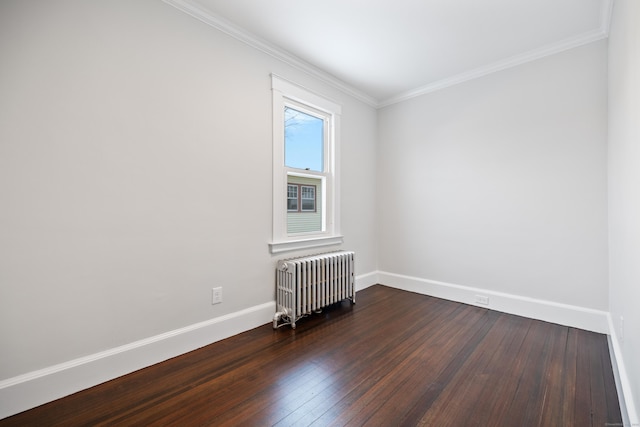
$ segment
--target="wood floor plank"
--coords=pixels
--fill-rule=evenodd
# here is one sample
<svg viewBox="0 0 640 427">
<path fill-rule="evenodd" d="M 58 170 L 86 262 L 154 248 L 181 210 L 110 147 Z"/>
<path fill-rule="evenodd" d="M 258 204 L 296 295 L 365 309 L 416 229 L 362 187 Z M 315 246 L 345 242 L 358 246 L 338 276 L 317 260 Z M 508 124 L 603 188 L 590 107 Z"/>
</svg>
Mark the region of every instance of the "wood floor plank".
<svg viewBox="0 0 640 427">
<path fill-rule="evenodd" d="M 620 416 L 619 398 L 612 369 L 611 368 L 611 362 L 607 337 L 603 335 L 596 335 L 601 342 L 595 344 L 600 352 L 600 359 L 601 373 L 603 376 L 603 385 L 605 396 L 607 413 L 606 420 L 616 420 L 615 423 L 622 424 L 622 418 L 618 419 L 617 417 Z"/>
<path fill-rule="evenodd" d="M 296 330 L 286 327 L 274 331 L 269 324 L 1 421 L 0 426 L 98 426 L 102 425 L 187 426 L 348 426 L 376 425 L 385 426 L 583 426 L 621 423 L 621 419 L 606 336 L 376 285 L 358 292 L 356 306 L 344 301 L 298 322 Z"/>
<path fill-rule="evenodd" d="M 378 331 L 379 335 L 389 338 L 381 341 L 377 334 L 367 341 L 376 358 L 359 368 L 360 374 L 349 388 L 349 392 L 335 405 L 327 410 L 316 422 L 320 425 L 335 423 L 341 424 L 348 421 L 359 409 L 366 405 L 371 394 L 370 390 L 375 390 L 379 383 L 384 383 L 384 379 L 394 378 L 390 373 L 414 346 L 423 343 L 423 339 L 435 339 L 441 335 L 429 333 L 432 329 L 428 327 L 420 327 L 415 322 L 428 322 L 431 317 L 427 314 L 420 316 L 414 313 L 404 312 L 402 316 L 393 319 L 387 326 L 386 331 Z M 463 307 L 455 307 L 450 315 L 454 317 L 460 313 Z M 384 345 L 380 344 L 389 341 Z M 412 328 L 407 327 L 409 324 Z"/>
<path fill-rule="evenodd" d="M 435 383 L 442 382 L 442 375 L 450 375 L 456 369 L 455 365 L 467 356 L 469 347 L 473 347 L 473 342 L 481 336 L 487 322 L 487 313 L 471 307 L 467 307 L 468 312 L 461 312 L 454 319 L 466 319 L 466 328 L 445 329 L 446 333 L 440 335 L 440 340 L 429 345 L 418 345 L 403 354 L 401 362 L 394 365 L 388 374 L 388 378 L 384 378 L 362 398 L 358 401 L 358 405 L 349 412 L 349 420 L 347 424 L 344 414 L 339 418 L 342 425 L 363 425 L 371 419 L 393 419 L 402 420 L 408 418 L 417 418 L 428 409 L 424 402 L 411 397 L 417 388 L 421 388 L 423 384 L 431 382 Z M 433 348 L 443 349 L 448 347 L 450 354 L 460 355 L 452 361 L 445 362 L 444 358 L 436 359 L 429 356 L 436 354 L 442 354 L 433 352 Z M 393 396 L 406 396 L 403 400 L 394 399 Z M 415 411 L 420 415 L 412 415 Z"/>
<path fill-rule="evenodd" d="M 567 332 L 567 338 L 565 346 L 565 352 L 563 364 L 564 377 L 562 383 L 562 412 L 561 425 L 576 425 L 574 418 L 575 413 L 576 393 L 577 359 L 578 343 L 577 336 L 577 330 L 573 328 L 569 328 Z"/>
<path fill-rule="evenodd" d="M 576 381 L 575 392 L 574 421 L 576 425 L 587 426 L 592 426 L 591 395 L 591 365 L 589 359 L 589 344 L 588 335 L 584 331 L 576 330 L 578 345 L 578 350 L 576 356 Z"/>
<path fill-rule="evenodd" d="M 519 348 L 521 341 L 513 333 L 514 320 L 522 319 L 511 316 L 500 315 L 483 340 L 483 345 L 479 346 L 458 372 L 432 407 L 420 421 L 419 425 L 430 425 L 444 419 L 448 420 L 450 425 L 458 425 L 463 424 L 471 426 L 476 425 L 483 426 L 487 424 L 491 418 L 491 413 L 496 404 L 495 396 L 504 396 L 504 391 L 500 389 L 509 383 L 502 380 L 511 358 L 507 357 L 503 360 L 495 360 L 501 356 L 512 354 Z M 458 419 L 461 413 L 465 414 L 465 420 Z M 493 369 L 492 366 L 500 366 L 500 369 Z M 501 407 L 498 412 L 505 411 Z M 466 411 L 460 411 L 466 406 Z M 504 402 L 504 398 L 497 401 Z"/>
<path fill-rule="evenodd" d="M 543 322 L 536 322 L 533 324 L 542 326 L 541 332 L 544 336 L 540 344 L 539 352 L 533 352 L 528 362 L 528 366 L 532 368 L 526 371 L 520 384 L 525 384 L 524 378 L 534 380 L 526 382 L 529 386 L 527 392 L 522 392 L 523 395 L 528 393 L 528 398 L 525 412 L 523 414 L 523 425 L 539 426 L 541 420 L 545 415 L 545 410 L 557 417 L 557 401 L 553 401 L 549 400 L 547 394 L 549 390 L 553 390 L 558 386 L 558 382 L 551 379 L 560 377 L 552 377 L 551 375 L 554 371 L 553 367 L 557 365 L 553 359 L 554 343 L 557 337 L 563 338 L 567 328 Z M 556 357 L 561 357 L 565 351 L 558 351 Z M 566 343 L 566 339 L 562 339 L 562 344 Z"/>
<path fill-rule="evenodd" d="M 416 344 L 411 342 L 409 338 L 421 342 L 436 338 L 437 333 L 426 334 L 431 328 L 438 325 L 434 322 L 447 317 L 458 308 L 437 303 L 434 298 L 430 307 L 423 316 L 413 315 L 415 320 L 419 319 L 425 325 L 411 324 L 418 330 L 425 331 L 424 335 L 411 334 L 415 337 L 401 335 L 395 331 L 403 330 L 403 319 L 395 319 L 387 323 L 385 330 L 375 331 L 369 338 L 362 341 L 363 345 L 358 345 L 358 352 L 364 352 L 365 356 L 360 355 L 359 363 L 353 364 L 347 369 L 342 370 L 338 375 L 346 385 L 340 388 L 330 387 L 331 395 L 327 396 L 319 394 L 304 405 L 300 407 L 278 425 L 297 425 L 310 417 L 304 415 L 310 411 L 319 418 L 332 409 L 340 413 L 340 407 L 347 406 L 347 402 L 357 399 L 364 390 L 370 390 L 383 377 L 401 361 L 388 360 L 387 352 L 389 348 L 400 345 L 406 346 Z M 378 336 L 380 334 L 394 338 L 394 342 L 383 346 Z M 339 359 L 331 360 L 332 364 L 340 364 Z M 347 355 L 347 357 L 358 358 L 358 354 Z M 376 371 L 371 371 L 373 366 Z"/>
<path fill-rule="evenodd" d="M 603 357 L 604 352 L 608 354 L 608 345 L 604 336 L 595 334 L 588 334 L 588 349 L 590 365 L 590 377 L 591 405 L 593 408 L 594 402 L 603 402 L 605 407 L 605 411 L 592 411 L 592 425 L 597 426 L 607 425 L 608 421 L 613 415 L 609 410 L 613 400 L 617 401 L 617 392 L 615 388 L 615 384 L 612 379 L 612 372 L 605 367 L 610 366 L 609 359 Z"/>
<path fill-rule="evenodd" d="M 506 415 L 512 399 L 503 396 L 514 396 L 520 374 L 521 365 L 517 356 L 520 353 L 530 325 L 531 320 L 516 316 L 502 315 L 492 333 L 502 336 L 502 341 L 498 345 L 491 359 L 481 372 L 487 377 L 486 389 L 476 398 L 477 402 L 471 418 L 477 421 L 477 425 L 489 425 L 494 424 Z"/>
<path fill-rule="evenodd" d="M 506 411 L 499 416 L 505 425 L 528 425 L 532 421 L 526 418 L 526 414 L 529 408 L 532 399 L 536 399 L 539 378 L 538 365 L 538 360 L 545 344 L 545 339 L 546 335 L 549 331 L 550 325 L 534 321 L 530 321 L 523 344 L 518 352 L 515 356 L 515 362 L 510 380 L 515 388 L 512 389 L 512 395 L 503 397 L 509 400 L 509 405 Z"/>
<path fill-rule="evenodd" d="M 452 334 L 445 347 L 449 350 L 439 354 L 438 365 L 443 368 L 436 371 L 437 375 L 429 387 L 425 388 L 424 392 L 419 393 L 410 411 L 406 413 L 402 419 L 402 425 L 429 425 L 424 422 L 426 414 L 431 411 L 433 406 L 440 398 L 466 363 L 471 355 L 475 352 L 479 342 L 483 340 L 500 314 L 473 307 L 473 313 L 482 317 L 476 320 L 473 316 L 465 319 L 466 325 L 459 325 L 459 333 Z"/>
<path fill-rule="evenodd" d="M 558 420 L 563 420 L 564 406 L 558 404 L 564 397 L 563 390 L 566 384 L 561 381 L 554 381 L 555 378 L 560 379 L 565 378 L 565 357 L 567 350 L 567 338 L 569 328 L 559 327 L 556 324 L 557 333 L 553 333 L 549 338 L 549 346 L 544 363 L 542 372 L 544 376 L 541 389 L 542 390 L 540 406 L 537 412 L 538 418 L 537 425 L 551 425 Z"/>
</svg>

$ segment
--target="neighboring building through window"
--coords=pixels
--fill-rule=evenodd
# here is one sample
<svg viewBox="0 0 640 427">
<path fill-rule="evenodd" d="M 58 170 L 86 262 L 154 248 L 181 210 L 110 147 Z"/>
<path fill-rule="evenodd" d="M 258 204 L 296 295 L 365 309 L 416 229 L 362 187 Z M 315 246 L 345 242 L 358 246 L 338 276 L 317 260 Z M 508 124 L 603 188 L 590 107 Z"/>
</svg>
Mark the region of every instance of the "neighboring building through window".
<svg viewBox="0 0 640 427">
<path fill-rule="evenodd" d="M 288 185 L 287 194 L 287 208 L 288 212 L 299 212 L 299 185 Z"/>
<path fill-rule="evenodd" d="M 316 186 L 300 186 L 301 194 L 300 198 L 301 202 L 301 212 L 316 212 L 316 196 L 315 198 L 316 190 L 315 192 Z"/>
<path fill-rule="evenodd" d="M 337 137 L 339 133 L 339 122 L 340 106 L 277 77 L 272 75 L 274 128 L 274 166 L 274 230 L 271 251 L 276 252 L 325 245 L 342 243 L 342 238 L 339 234 L 338 175 Z"/>
<path fill-rule="evenodd" d="M 316 185 L 305 185 L 288 183 L 288 187 L 287 208 L 288 212 L 316 212 Z"/>
<path fill-rule="evenodd" d="M 323 217 L 321 185 L 321 180 L 314 178 L 289 175 L 287 186 L 288 190 L 287 207 L 287 231 L 288 235 L 293 235 L 301 233 L 317 233 L 322 232 L 323 224 Z M 295 203 L 293 200 L 294 194 L 296 198 Z"/>
</svg>

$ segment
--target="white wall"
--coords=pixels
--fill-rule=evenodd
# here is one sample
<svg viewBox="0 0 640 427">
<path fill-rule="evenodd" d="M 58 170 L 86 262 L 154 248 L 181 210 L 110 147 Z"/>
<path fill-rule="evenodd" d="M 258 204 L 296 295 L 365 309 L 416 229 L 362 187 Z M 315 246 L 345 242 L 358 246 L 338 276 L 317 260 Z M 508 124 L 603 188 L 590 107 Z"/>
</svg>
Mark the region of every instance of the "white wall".
<svg viewBox="0 0 640 427">
<path fill-rule="evenodd" d="M 636 409 L 640 409 L 640 311 L 637 306 L 640 301 L 640 27 L 640 3 L 635 0 L 616 0 L 614 8 L 609 41 L 609 187 L 610 267 L 610 309 L 613 327 L 612 332 L 626 370 L 630 388 L 626 397 Z"/>
<path fill-rule="evenodd" d="M 385 272 L 597 310 L 608 310 L 606 179 L 607 86 L 606 75 L 607 43 L 600 41 L 384 108 L 379 111 L 379 217 L 379 269 Z"/>
<path fill-rule="evenodd" d="M 381 271 L 606 311 L 609 297 L 614 318 L 625 315 L 624 355 L 638 397 L 638 341 L 639 319 L 631 304 L 637 300 L 638 202 L 636 192 L 638 126 L 630 118 L 638 115 L 638 48 L 629 44 L 632 22 L 638 18 L 638 6 L 616 4 L 611 55 L 611 293 L 607 289 L 606 41 L 598 42 L 375 111 L 371 107 L 156 0 L 91 2 L 81 0 L 48 2 L 0 1 L 0 362 L 0 382 L 39 370 L 255 307 L 274 299 L 273 270 L 276 258 L 267 252 L 271 231 L 271 72 L 326 95 L 342 105 L 341 219 L 346 249 L 356 250 L 358 275 Z M 211 306 L 211 287 L 224 286 L 224 304 Z"/>
<path fill-rule="evenodd" d="M 0 2 L 0 282 L 0 381 L 273 301 L 275 258 L 268 252 L 272 223 L 271 172 L 272 142 L 270 73 L 276 73 L 329 97 L 342 105 L 342 229 L 346 248 L 357 251 L 357 274 L 376 271 L 374 202 L 376 110 L 305 74 L 236 40 L 158 0 L 24 2 L 13 0 Z M 224 286 L 222 305 L 211 305 L 211 287 Z"/>
</svg>

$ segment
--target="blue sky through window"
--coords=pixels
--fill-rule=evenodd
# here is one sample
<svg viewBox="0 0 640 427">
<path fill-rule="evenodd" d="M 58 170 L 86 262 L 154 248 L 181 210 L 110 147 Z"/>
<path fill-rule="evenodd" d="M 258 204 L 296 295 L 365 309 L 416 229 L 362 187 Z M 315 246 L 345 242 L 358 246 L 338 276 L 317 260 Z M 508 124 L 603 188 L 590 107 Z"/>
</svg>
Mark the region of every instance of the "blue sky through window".
<svg viewBox="0 0 640 427">
<path fill-rule="evenodd" d="M 324 127 L 324 120 L 309 114 L 294 109 L 289 107 L 285 107 L 285 165 L 288 167 L 306 170 L 323 171 L 323 167 L 324 137 L 323 133 Z"/>
</svg>

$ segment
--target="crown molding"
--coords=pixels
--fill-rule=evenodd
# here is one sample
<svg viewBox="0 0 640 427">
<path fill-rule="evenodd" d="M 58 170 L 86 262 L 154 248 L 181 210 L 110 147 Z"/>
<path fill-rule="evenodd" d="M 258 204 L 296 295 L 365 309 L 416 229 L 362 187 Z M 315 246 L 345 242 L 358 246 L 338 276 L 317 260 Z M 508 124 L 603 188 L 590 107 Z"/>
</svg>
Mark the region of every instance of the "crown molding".
<svg viewBox="0 0 640 427">
<path fill-rule="evenodd" d="M 384 107 L 401 102 L 442 89 L 516 66 L 587 44 L 603 39 L 608 37 L 608 22 L 610 22 L 610 18 L 603 18 L 601 26 L 598 30 L 590 32 L 536 49 L 517 55 L 474 69 L 429 84 L 418 88 L 401 93 L 379 103 L 378 108 Z M 605 0 L 605 3 L 611 3 L 611 0 Z"/>
<path fill-rule="evenodd" d="M 373 107 L 378 107 L 378 101 L 374 98 L 303 60 L 251 33 L 245 30 L 205 8 L 194 0 L 162 0 L 166 3 L 187 14 L 248 45 L 272 57 L 306 73 L 331 86 Z"/>
<path fill-rule="evenodd" d="M 346 94 L 355 98 L 374 108 L 381 108 L 398 103 L 458 84 L 558 53 L 606 38 L 609 34 L 612 12 L 615 0 L 602 0 L 602 5 L 599 29 L 517 55 L 443 79 L 403 92 L 381 101 L 359 90 L 315 66 L 247 31 L 205 8 L 194 0 L 161 0 L 187 14 L 250 46 L 272 57 L 308 74 Z"/>
<path fill-rule="evenodd" d="M 603 3 L 601 17 L 601 23 L 600 28 L 602 33 L 605 34 L 605 37 L 608 37 L 609 34 L 612 17 L 614 4 L 614 0 L 603 0 Z"/>
</svg>

